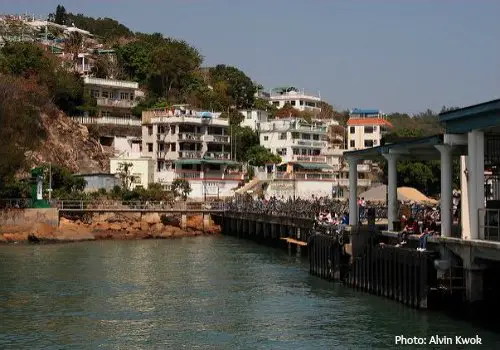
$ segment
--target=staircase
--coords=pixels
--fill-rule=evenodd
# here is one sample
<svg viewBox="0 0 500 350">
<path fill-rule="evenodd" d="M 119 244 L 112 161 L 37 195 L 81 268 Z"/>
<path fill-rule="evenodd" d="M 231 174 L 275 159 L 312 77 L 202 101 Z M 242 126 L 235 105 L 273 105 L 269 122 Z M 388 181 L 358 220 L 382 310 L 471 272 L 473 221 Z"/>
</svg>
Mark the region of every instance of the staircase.
<svg viewBox="0 0 500 350">
<path fill-rule="evenodd" d="M 244 194 L 251 190 L 255 189 L 260 183 L 260 179 L 259 181 L 258 177 L 254 177 L 251 181 L 247 183 L 243 186 L 235 191 L 236 194 Z"/>
</svg>

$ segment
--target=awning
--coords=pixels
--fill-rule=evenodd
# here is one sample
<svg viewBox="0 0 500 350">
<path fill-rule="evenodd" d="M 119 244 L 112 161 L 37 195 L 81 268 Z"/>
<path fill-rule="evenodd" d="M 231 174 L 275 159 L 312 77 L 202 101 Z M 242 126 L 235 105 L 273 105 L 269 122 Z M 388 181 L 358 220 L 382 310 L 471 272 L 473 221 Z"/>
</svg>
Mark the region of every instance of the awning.
<svg viewBox="0 0 500 350">
<path fill-rule="evenodd" d="M 297 162 L 299 163 L 294 163 L 292 164 L 297 165 L 305 169 L 312 170 L 330 169 L 334 168 L 333 167 L 325 163 L 317 163 L 301 162 L 303 163 Z"/>
<path fill-rule="evenodd" d="M 205 159 L 182 159 L 180 160 L 175 160 L 174 162 L 175 164 L 186 165 L 208 164 L 225 165 L 237 165 L 240 163 L 233 161 L 229 160 L 225 160 Z"/>
</svg>

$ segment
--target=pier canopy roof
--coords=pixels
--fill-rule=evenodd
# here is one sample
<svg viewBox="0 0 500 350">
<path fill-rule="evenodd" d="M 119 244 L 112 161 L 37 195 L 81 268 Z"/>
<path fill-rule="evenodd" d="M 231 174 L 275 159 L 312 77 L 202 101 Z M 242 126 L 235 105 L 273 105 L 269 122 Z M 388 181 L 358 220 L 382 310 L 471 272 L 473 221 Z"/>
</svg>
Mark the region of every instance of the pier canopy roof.
<svg viewBox="0 0 500 350">
<path fill-rule="evenodd" d="M 439 114 L 440 122 L 444 124 L 447 133 L 465 133 L 474 130 L 490 130 L 494 128 L 496 132 L 500 132 L 500 99 L 494 100 L 462 108 L 441 113 Z"/>
<path fill-rule="evenodd" d="M 352 151 L 344 152 L 344 157 L 348 158 L 361 160 L 366 159 L 380 159 L 385 154 L 396 154 L 401 155 L 401 158 L 409 160 L 440 160 L 440 154 L 438 150 L 435 146 L 443 144 L 444 135 L 442 134 L 432 136 L 417 138 L 412 138 L 407 140 L 365 149 Z M 455 152 L 459 155 L 461 153 L 459 147 Z"/>
</svg>

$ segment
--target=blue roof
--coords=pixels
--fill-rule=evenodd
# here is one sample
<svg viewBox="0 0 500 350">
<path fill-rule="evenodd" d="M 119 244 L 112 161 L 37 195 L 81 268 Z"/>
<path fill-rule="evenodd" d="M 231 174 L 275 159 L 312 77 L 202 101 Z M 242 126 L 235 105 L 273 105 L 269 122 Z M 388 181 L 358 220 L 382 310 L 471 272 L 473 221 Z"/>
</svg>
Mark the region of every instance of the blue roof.
<svg viewBox="0 0 500 350">
<path fill-rule="evenodd" d="M 351 111 L 351 114 L 371 115 L 379 114 L 380 112 L 380 110 L 376 109 L 364 109 L 356 108 Z"/>
</svg>

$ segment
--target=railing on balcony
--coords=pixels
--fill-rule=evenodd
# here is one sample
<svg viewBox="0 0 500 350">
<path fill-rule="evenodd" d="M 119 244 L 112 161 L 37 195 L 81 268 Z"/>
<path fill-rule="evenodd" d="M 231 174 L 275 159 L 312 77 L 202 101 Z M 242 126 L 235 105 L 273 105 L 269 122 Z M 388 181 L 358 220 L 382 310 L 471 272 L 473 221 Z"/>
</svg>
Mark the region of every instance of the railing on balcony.
<svg viewBox="0 0 500 350">
<path fill-rule="evenodd" d="M 137 106 L 138 102 L 133 100 L 125 100 L 108 98 L 104 98 L 100 97 L 102 98 L 96 98 L 97 104 L 97 106 L 109 107 L 124 108 L 132 108 L 136 106 Z"/>
<path fill-rule="evenodd" d="M 293 161 L 302 162 L 309 162 L 326 163 L 326 157 L 324 156 L 315 156 L 297 155 L 293 155 L 292 159 Z"/>
<path fill-rule="evenodd" d="M 293 142 L 293 144 L 302 146 L 317 147 L 325 147 L 326 145 L 326 141 L 318 141 L 310 140 L 312 141 L 298 139 L 294 139 Z"/>
<path fill-rule="evenodd" d="M 335 178 L 335 174 L 331 173 L 321 173 L 313 172 L 309 173 L 305 172 L 296 172 L 294 175 L 296 180 L 330 180 Z"/>
<path fill-rule="evenodd" d="M 80 116 L 71 116 L 70 118 L 75 121 L 81 124 L 87 125 L 94 124 L 105 124 L 116 125 L 137 126 L 141 126 L 141 120 L 136 118 L 130 117 L 108 117 L 110 116 L 102 117 Z"/>
<path fill-rule="evenodd" d="M 207 135 L 205 136 L 209 136 L 212 138 L 205 140 L 208 142 L 225 143 L 229 143 L 230 141 L 230 137 L 227 135 Z"/>
<path fill-rule="evenodd" d="M 484 240 L 495 241 L 500 241 L 500 209 L 479 209 L 479 229 L 480 235 L 484 231 Z"/>
<path fill-rule="evenodd" d="M 202 134 L 194 133 L 179 133 L 178 136 L 178 140 L 181 141 L 202 141 Z"/>
<path fill-rule="evenodd" d="M 371 169 L 369 164 L 357 164 L 357 171 L 360 172 L 369 172 Z M 347 163 L 344 168 L 345 171 L 347 171 L 349 170 L 349 166 Z"/>
<path fill-rule="evenodd" d="M 198 179 L 202 177 L 201 173 L 198 171 L 180 171 L 175 173 L 175 178 L 186 179 Z"/>
<path fill-rule="evenodd" d="M 202 152 L 200 151 L 192 151 L 182 150 L 178 152 L 179 154 L 179 158 L 186 159 L 201 159 L 202 157 Z"/>
<path fill-rule="evenodd" d="M 230 153 L 228 152 L 206 152 L 205 154 L 205 158 L 221 160 L 230 160 Z"/>
</svg>

